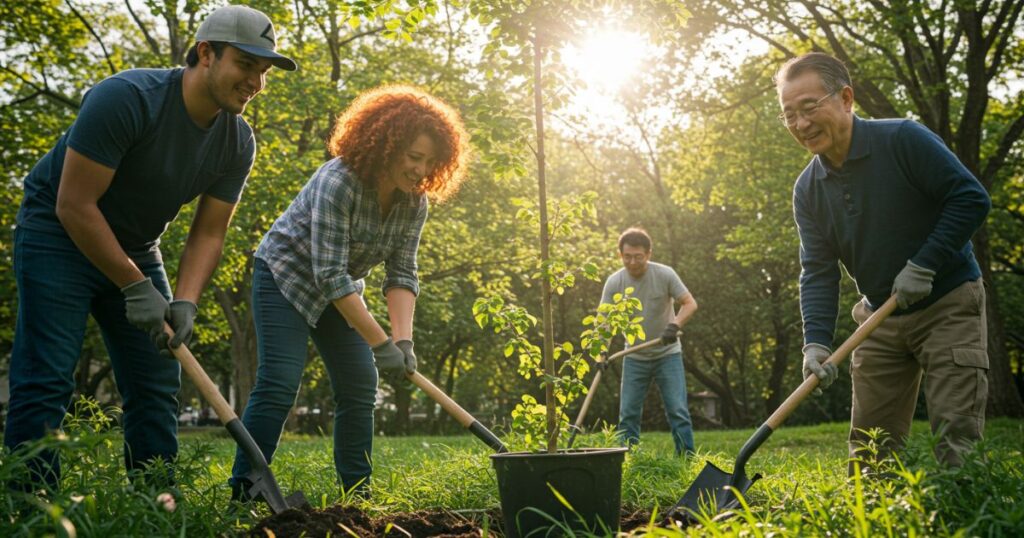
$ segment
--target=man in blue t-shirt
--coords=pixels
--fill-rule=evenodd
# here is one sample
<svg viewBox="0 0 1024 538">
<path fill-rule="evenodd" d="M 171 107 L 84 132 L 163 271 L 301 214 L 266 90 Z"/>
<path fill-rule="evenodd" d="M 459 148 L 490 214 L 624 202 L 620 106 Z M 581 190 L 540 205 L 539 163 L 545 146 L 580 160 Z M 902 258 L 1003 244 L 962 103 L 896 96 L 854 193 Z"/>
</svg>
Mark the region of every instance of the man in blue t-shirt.
<svg viewBox="0 0 1024 538">
<path fill-rule="evenodd" d="M 604 285 L 601 303 L 613 304 L 615 295 L 632 288 L 631 296 L 641 300 L 642 326 L 647 337 L 660 339 L 659 345 L 629 354 L 623 359 L 619 423 L 619 436 L 624 443 L 630 445 L 638 443 L 644 401 L 651 383 L 658 384 L 666 415 L 674 441 L 676 454 L 691 455 L 695 450 L 691 416 L 688 409 L 685 373 L 681 346 L 678 337 L 679 330 L 693 315 L 697 309 L 697 303 L 674 269 L 665 265 L 650 261 L 653 241 L 644 229 L 630 227 L 620 235 L 618 242 L 619 254 L 624 267 L 609 276 Z"/>
<path fill-rule="evenodd" d="M 888 434 L 890 443 L 882 451 L 901 446 L 908 435 L 922 378 L 932 430 L 941 437 L 935 455 L 946 464 L 959 465 L 972 442 L 982 437 L 987 390 L 987 351 L 984 289 L 970 240 L 990 209 L 990 200 L 984 188 L 935 134 L 911 120 L 865 120 L 853 115 L 854 94 L 849 73 L 840 61 L 823 53 L 810 53 L 788 61 L 775 76 L 783 122 L 797 142 L 815 155 L 795 183 L 793 201 L 800 238 L 800 299 L 804 331 L 803 376 L 816 375 L 825 389 L 838 376 L 836 366 L 821 364 L 830 356 L 838 309 L 840 261 L 854 279 L 863 298 L 852 311 L 859 324 L 893 294 L 900 306 L 854 351 L 851 367 L 853 394 L 849 444 L 851 463 L 867 439 L 866 431 L 877 427 Z"/>
<path fill-rule="evenodd" d="M 261 12 L 242 6 L 225 6 L 211 13 L 200 27 L 183 69 L 132 69 L 104 79 L 86 93 L 77 119 L 25 178 L 25 194 L 16 220 L 14 268 L 20 297 L 10 369 L 10 404 L 3 443 L 13 449 L 60 427 L 75 386 L 73 376 L 90 314 L 102 332 L 122 399 L 126 465 L 132 475 L 154 458 L 171 462 L 178 452 L 176 424 L 180 366 L 157 352 L 189 342 L 201 292 L 218 263 L 227 228 L 256 154 L 252 130 L 240 115 L 248 102 L 264 88 L 266 72 L 273 66 L 294 71 L 295 62 L 277 53 L 272 22 Z M 179 264 L 179 273 L 173 299 L 158 245 L 162 233 L 184 205 L 199 197 L 199 202 Z M 56 454 L 48 451 L 30 462 L 31 481 L 57 487 L 61 473 Z M 164 322 L 170 323 L 174 337 L 164 336 Z"/>
</svg>

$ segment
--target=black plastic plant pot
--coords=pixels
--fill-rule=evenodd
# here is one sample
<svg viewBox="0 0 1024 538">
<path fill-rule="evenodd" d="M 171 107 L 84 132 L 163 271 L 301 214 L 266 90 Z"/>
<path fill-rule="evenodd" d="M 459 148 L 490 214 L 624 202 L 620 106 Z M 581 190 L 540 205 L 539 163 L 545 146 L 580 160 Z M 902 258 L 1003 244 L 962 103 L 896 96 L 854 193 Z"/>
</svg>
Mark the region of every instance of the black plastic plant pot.
<svg viewBox="0 0 1024 538">
<path fill-rule="evenodd" d="M 586 530 L 599 534 L 615 533 L 619 525 L 621 501 L 622 466 L 627 448 L 564 449 L 553 454 L 520 452 L 494 454 L 490 456 L 496 471 L 504 525 L 504 535 L 509 538 L 520 538 L 562 535 L 558 532 L 548 533 L 551 528 Z"/>
</svg>

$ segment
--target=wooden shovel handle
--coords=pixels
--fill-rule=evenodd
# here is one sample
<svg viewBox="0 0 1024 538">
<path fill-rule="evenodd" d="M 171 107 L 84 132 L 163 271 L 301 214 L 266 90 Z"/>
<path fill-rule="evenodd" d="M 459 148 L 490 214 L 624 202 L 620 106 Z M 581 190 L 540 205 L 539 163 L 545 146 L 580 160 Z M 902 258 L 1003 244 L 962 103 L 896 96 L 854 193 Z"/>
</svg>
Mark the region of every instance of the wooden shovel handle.
<svg viewBox="0 0 1024 538">
<path fill-rule="evenodd" d="M 843 344 L 830 355 L 826 362 L 837 366 L 879 326 L 897 307 L 896 297 L 892 296 L 862 324 L 855 331 Z M 776 430 L 798 406 L 819 385 L 819 380 L 816 375 L 811 375 L 787 398 L 765 422 L 772 430 Z"/>
<path fill-rule="evenodd" d="M 595 373 L 592 382 L 582 405 L 580 411 L 574 424 L 574 428 L 581 429 L 583 422 L 588 411 L 597 388 L 602 377 L 602 372 L 599 368 Z"/>
<path fill-rule="evenodd" d="M 650 348 L 661 344 L 661 338 L 659 337 L 638 345 L 624 349 L 610 356 L 605 360 L 610 363 L 611 361 L 638 351 Z"/>
<path fill-rule="evenodd" d="M 433 400 L 439 404 L 445 411 L 464 427 L 469 428 L 475 421 L 474 417 L 437 387 L 429 380 L 418 372 L 415 372 L 407 376 L 410 380 Z"/>
<path fill-rule="evenodd" d="M 182 344 L 175 348 L 169 348 L 174 357 L 181 363 L 183 369 L 196 386 L 203 398 L 211 404 L 220 421 L 225 425 L 238 418 L 235 412 L 200 365 L 186 345 Z M 174 335 L 173 331 L 169 325 L 165 323 L 164 331 L 170 336 Z"/>
<path fill-rule="evenodd" d="M 602 376 L 602 371 L 597 369 L 589 389 L 574 424 L 576 431 L 581 431 L 583 422 L 586 416 Z M 630 348 L 624 349 L 606 358 L 604 362 L 610 363 L 613 360 L 641 350 L 653 347 L 661 343 L 660 337 L 658 338 Z M 570 449 L 572 445 L 572 441 L 569 442 Z"/>
</svg>

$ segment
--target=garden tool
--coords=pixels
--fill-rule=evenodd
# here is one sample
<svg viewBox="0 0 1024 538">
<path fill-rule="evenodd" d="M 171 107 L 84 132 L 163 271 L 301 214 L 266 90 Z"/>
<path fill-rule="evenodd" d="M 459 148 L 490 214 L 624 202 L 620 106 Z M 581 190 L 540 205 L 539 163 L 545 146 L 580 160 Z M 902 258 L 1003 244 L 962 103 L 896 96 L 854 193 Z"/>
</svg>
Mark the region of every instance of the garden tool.
<svg viewBox="0 0 1024 538">
<path fill-rule="evenodd" d="M 252 470 L 244 477 L 252 484 L 246 492 L 251 499 L 263 499 L 275 514 L 293 508 L 304 508 L 310 506 L 303 492 L 298 491 L 285 498 L 265 458 L 257 445 L 230 405 L 221 394 L 186 345 L 182 344 L 175 348 L 169 348 L 174 357 L 181 363 L 183 369 L 199 390 L 200 394 L 211 404 L 220 420 L 249 460 Z M 165 330 L 169 336 L 173 336 L 173 331 L 169 325 L 165 324 Z"/>
<path fill-rule="evenodd" d="M 410 374 L 406 374 L 407 378 L 437 403 L 460 424 L 498 453 L 508 452 L 507 448 L 500 439 L 437 387 L 429 380 L 418 372 Z"/>
<path fill-rule="evenodd" d="M 581 432 L 583 423 L 596 390 L 602 377 L 603 369 L 597 368 L 593 379 L 576 420 L 571 427 L 571 432 L 568 440 L 567 447 L 572 448 L 577 433 Z M 609 365 L 611 361 L 629 354 L 661 344 L 660 338 L 656 338 L 642 344 L 629 348 L 625 349 L 610 356 L 603 361 Z"/>
<path fill-rule="evenodd" d="M 816 375 L 810 375 L 802 383 L 755 432 L 741 448 L 732 474 L 728 473 L 708 461 L 693 483 L 678 502 L 667 512 L 669 517 L 683 524 L 693 523 L 702 511 L 713 513 L 736 508 L 740 505 L 737 495 L 744 495 L 755 481 L 762 477 L 759 473 L 749 478 L 745 472 L 745 465 L 751 456 L 797 407 L 820 383 Z M 896 297 L 892 296 L 876 311 L 834 352 L 830 355 L 826 362 L 837 366 L 879 326 L 897 307 Z"/>
</svg>

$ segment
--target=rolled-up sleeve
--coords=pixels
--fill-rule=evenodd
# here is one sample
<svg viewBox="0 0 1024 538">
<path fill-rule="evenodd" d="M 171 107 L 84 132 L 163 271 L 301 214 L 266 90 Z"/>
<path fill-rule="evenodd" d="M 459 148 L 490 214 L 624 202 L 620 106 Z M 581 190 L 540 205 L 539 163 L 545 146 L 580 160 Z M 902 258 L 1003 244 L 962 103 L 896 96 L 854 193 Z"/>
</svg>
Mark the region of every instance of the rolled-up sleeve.
<svg viewBox="0 0 1024 538">
<path fill-rule="evenodd" d="M 344 182 L 337 172 L 332 169 L 322 168 L 314 179 L 315 186 L 312 198 L 312 208 L 310 232 L 312 269 L 315 284 L 325 298 L 331 301 L 359 291 L 357 285 L 348 273 L 349 255 L 349 224 L 354 202 L 354 194 L 349 185 Z"/>
<path fill-rule="evenodd" d="M 385 260 L 385 277 L 382 287 L 382 293 L 386 294 L 390 288 L 406 288 L 418 296 L 419 292 L 417 253 L 421 235 L 428 213 L 428 204 L 424 197 L 416 211 L 415 216 L 409 229 L 403 237 L 401 242 Z"/>
</svg>

